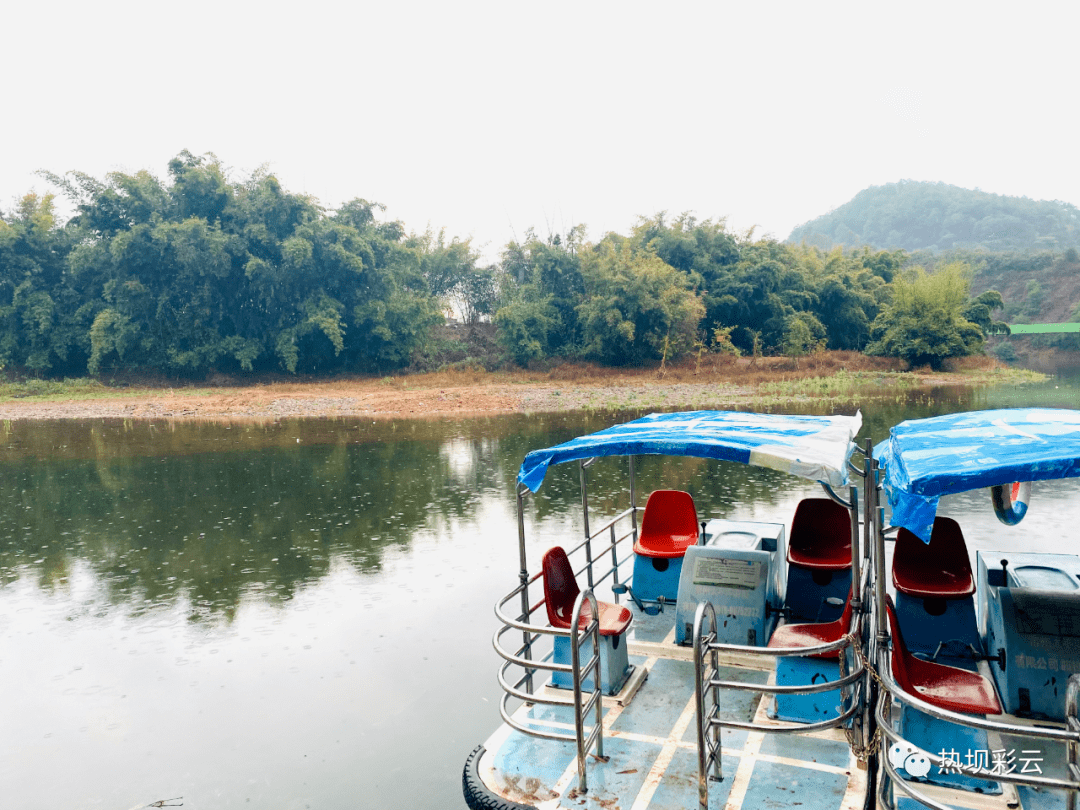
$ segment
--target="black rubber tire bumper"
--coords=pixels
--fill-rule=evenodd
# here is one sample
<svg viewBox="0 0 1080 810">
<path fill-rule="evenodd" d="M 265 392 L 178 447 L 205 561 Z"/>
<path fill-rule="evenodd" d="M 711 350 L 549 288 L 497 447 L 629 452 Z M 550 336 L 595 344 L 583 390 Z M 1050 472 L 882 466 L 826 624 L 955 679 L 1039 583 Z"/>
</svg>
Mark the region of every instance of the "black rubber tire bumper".
<svg viewBox="0 0 1080 810">
<path fill-rule="evenodd" d="M 476 747 L 467 758 L 462 775 L 462 784 L 465 801 L 470 810 L 536 810 L 534 806 L 523 804 L 504 798 L 493 793 L 486 787 L 479 775 L 478 764 L 485 751 L 485 747 L 481 744 Z"/>
</svg>

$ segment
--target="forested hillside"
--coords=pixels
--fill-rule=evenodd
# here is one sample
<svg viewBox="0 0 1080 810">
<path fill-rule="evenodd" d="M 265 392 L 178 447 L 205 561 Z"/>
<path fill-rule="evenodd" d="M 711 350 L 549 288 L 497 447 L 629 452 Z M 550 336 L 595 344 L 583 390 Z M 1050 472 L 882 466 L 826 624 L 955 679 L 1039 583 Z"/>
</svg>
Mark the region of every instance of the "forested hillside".
<svg viewBox="0 0 1080 810">
<path fill-rule="evenodd" d="M 1070 203 L 1005 196 L 939 183 L 903 181 L 864 189 L 850 201 L 831 212 L 795 228 L 787 240 L 794 243 L 806 243 L 828 249 L 836 245 L 851 247 L 870 246 L 878 249 L 929 250 L 934 251 L 961 248 L 1000 251 L 1062 250 L 1080 246 L 1080 209 Z"/>
<path fill-rule="evenodd" d="M 1054 323 L 1080 320 L 1080 253 L 1075 248 L 1062 252 L 1042 251 L 1026 253 L 973 251 L 948 251 L 934 254 L 918 252 L 911 255 L 910 261 L 931 269 L 951 262 L 962 261 L 973 268 L 971 289 L 975 294 L 992 289 L 1002 294 L 1004 308 L 998 317 L 1010 323 Z"/>
<path fill-rule="evenodd" d="M 972 267 L 971 292 L 978 294 L 990 290 L 1000 293 L 1004 305 L 996 316 L 1009 324 L 1080 322 L 1080 251 L 1070 248 L 1064 251 L 996 252 L 961 250 L 938 252 L 916 252 L 908 260 L 932 270 L 950 263 L 962 262 Z M 1036 350 L 1052 348 L 1071 353 L 1071 360 L 1059 359 L 1047 367 L 1062 363 L 1075 366 L 1078 361 L 1076 354 L 1080 349 L 1080 333 L 1053 334 L 999 338 L 991 342 L 993 353 L 1010 363 L 1022 356 L 1029 364 Z"/>
</svg>

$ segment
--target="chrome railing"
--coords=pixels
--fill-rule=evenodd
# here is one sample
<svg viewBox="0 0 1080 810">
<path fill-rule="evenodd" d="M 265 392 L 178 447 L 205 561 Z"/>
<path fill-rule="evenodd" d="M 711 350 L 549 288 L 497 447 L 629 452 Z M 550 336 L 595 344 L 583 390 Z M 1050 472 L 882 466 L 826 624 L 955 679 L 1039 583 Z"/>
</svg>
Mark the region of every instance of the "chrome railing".
<svg viewBox="0 0 1080 810">
<path fill-rule="evenodd" d="M 1023 773 L 1015 774 L 996 769 L 963 768 L 963 774 L 982 780 L 1032 787 L 1038 790 L 1064 790 L 1067 810 L 1076 810 L 1080 781 L 1080 723 L 1078 709 L 1080 702 L 1080 676 L 1072 674 L 1067 684 L 1065 722 L 1057 726 L 1018 724 L 942 709 L 900 688 L 892 672 L 890 643 L 894 643 L 886 629 L 886 582 L 884 546 L 887 534 L 896 531 L 896 527 L 886 527 L 884 509 L 879 505 L 881 488 L 877 461 L 873 459 L 872 446 L 868 439 L 866 446 L 866 478 L 867 532 L 873 537 L 872 555 L 874 567 L 874 598 L 873 612 L 876 628 L 871 634 L 870 660 L 878 664 L 872 675 L 879 684 L 877 705 L 874 714 L 877 732 L 881 735 L 883 748 L 896 743 L 911 745 L 894 727 L 890 717 L 893 701 L 908 706 L 939 720 L 995 734 L 1038 740 L 1053 740 L 1065 744 L 1067 757 L 1064 779 Z M 934 810 L 957 810 L 952 806 L 932 797 L 899 774 L 886 754 L 880 757 L 882 777 L 877 780 L 876 805 L 885 809 L 894 807 L 890 784 L 919 803 Z M 926 752 L 932 761 L 935 752 Z M 966 807 L 970 802 L 959 802 Z"/>
<path fill-rule="evenodd" d="M 908 743 L 895 729 L 885 711 L 894 700 L 933 717 L 961 726 L 1028 739 L 1054 740 L 1065 743 L 1067 754 L 1067 778 L 1063 779 L 1029 774 L 1014 774 L 995 769 L 963 768 L 963 774 L 983 780 L 1029 786 L 1041 790 L 1066 790 L 1066 807 L 1070 810 L 1076 809 L 1077 793 L 1080 789 L 1080 769 L 1076 766 L 1080 755 L 1080 722 L 1077 711 L 1080 694 L 1080 676 L 1072 674 L 1068 682 L 1066 700 L 1066 720 L 1062 727 L 1032 726 L 987 719 L 981 716 L 960 713 L 935 706 L 903 690 L 896 682 L 892 673 L 889 650 L 882 649 L 877 673 L 882 685 L 876 712 L 877 724 L 883 736 L 891 743 Z M 895 785 L 912 798 L 933 810 L 956 810 L 952 806 L 941 803 L 916 788 L 896 770 L 887 755 L 880 759 L 888 780 L 880 780 L 878 788 L 879 806 L 888 808 L 893 806 L 888 793 L 888 783 Z"/>
<path fill-rule="evenodd" d="M 860 710 L 865 689 L 865 670 L 861 655 L 855 654 L 855 668 L 848 674 L 846 650 L 861 633 L 861 620 L 859 614 L 854 615 L 851 631 L 837 641 L 812 647 L 758 647 L 717 642 L 715 610 L 709 601 L 701 601 L 695 613 L 693 640 L 695 672 L 695 697 L 697 728 L 699 806 L 708 808 L 709 780 L 720 781 L 723 777 L 721 728 L 726 727 L 777 733 L 806 733 L 838 727 L 853 718 Z M 764 726 L 750 722 L 719 719 L 719 692 L 721 688 L 778 694 L 812 694 L 840 688 L 842 704 L 848 707 L 834 718 L 816 723 L 792 723 Z M 810 685 L 764 685 L 719 679 L 719 656 L 721 652 L 777 657 L 806 656 L 839 651 L 839 679 Z M 706 706 L 706 692 L 712 697 Z"/>
<path fill-rule="evenodd" d="M 859 519 L 859 487 L 851 486 L 849 500 L 844 500 L 829 485 L 821 484 L 828 496 L 851 512 L 852 580 L 856 587 L 849 596 L 853 617 L 848 633 L 836 641 L 811 647 L 761 647 L 717 642 L 715 610 L 710 602 L 702 601 L 696 610 L 693 632 L 697 729 L 699 803 L 702 809 L 708 806 L 709 780 L 723 779 L 721 731 L 723 726 L 774 733 L 810 733 L 850 724 L 846 730 L 850 747 L 861 759 L 867 755 L 868 747 L 865 738 L 872 721 L 864 700 L 869 688 L 862 639 L 863 616 L 866 605 L 864 599 L 872 573 L 862 565 L 862 549 L 869 547 L 867 542 L 860 543 L 860 527 L 868 537 L 870 532 Z M 779 723 L 762 726 L 753 723 L 719 718 L 719 689 L 732 689 L 781 695 L 812 694 L 840 689 L 842 710 L 835 718 L 814 723 Z M 809 656 L 838 651 L 839 676 L 837 680 L 808 685 L 760 685 L 720 679 L 718 659 L 720 652 L 769 657 Z M 849 673 L 846 650 L 851 646 L 854 652 L 854 669 Z M 851 465 L 853 471 L 865 477 L 869 469 L 861 470 Z M 706 707 L 706 694 L 711 695 L 711 703 Z"/>
<path fill-rule="evenodd" d="M 595 743 L 597 757 L 603 757 L 602 695 L 600 671 L 599 616 L 597 601 L 591 588 L 587 588 L 576 597 L 570 629 L 530 626 L 514 621 L 511 626 L 527 629 L 535 639 L 542 635 L 570 637 L 572 661 L 569 665 L 556 663 L 552 660 L 537 661 L 508 653 L 499 646 L 498 637 L 502 631 L 496 632 L 495 648 L 507 662 L 499 669 L 498 680 L 505 693 L 500 703 L 500 715 L 508 725 L 526 734 L 546 739 L 575 742 L 576 746 L 580 790 L 587 791 L 586 757 Z M 554 705 L 572 705 L 574 710 L 574 735 L 543 730 L 518 721 L 509 710 L 507 704 L 512 697 L 531 704 Z M 568 699 L 522 690 L 526 677 L 512 685 L 506 678 L 506 672 L 513 664 L 529 669 L 529 677 L 539 670 L 570 673 L 572 680 L 572 698 Z M 582 609 L 587 600 L 590 608 L 590 618 L 584 630 L 580 628 Z M 592 645 L 592 655 L 585 663 L 581 659 L 581 646 L 590 640 Z M 585 717 L 595 708 L 595 720 L 591 729 L 585 728 Z M 591 675 L 594 687 L 586 698 L 584 682 Z"/>
<path fill-rule="evenodd" d="M 572 741 L 576 744 L 580 791 L 587 790 L 586 758 L 595 743 L 597 756 L 603 756 L 602 705 L 598 611 L 595 589 L 611 577 L 613 586 L 619 585 L 619 567 L 632 559 L 628 552 L 620 561 L 620 544 L 636 536 L 636 510 L 632 507 L 613 517 L 566 552 L 569 559 L 585 558 L 585 562 L 574 566 L 575 577 L 585 585 L 578 597 L 569 629 L 553 628 L 542 611 L 542 621 L 534 621 L 534 614 L 546 607 L 542 592 L 538 601 L 532 602 L 533 588 L 542 577 L 542 572 L 529 576 L 523 565 L 521 583 L 496 604 L 495 613 L 500 625 L 493 637 L 493 646 L 503 661 L 498 671 L 498 681 L 504 693 L 499 706 L 501 717 L 510 727 L 530 736 L 559 741 Z M 516 718 L 510 707 L 511 699 L 527 704 L 572 706 L 574 713 L 574 734 L 566 734 L 530 725 Z M 551 650 L 537 648 L 539 642 L 559 636 L 571 638 L 572 664 L 555 664 Z M 572 694 L 560 695 L 554 690 L 546 690 L 535 676 L 539 672 L 570 673 L 573 685 Z M 583 631 L 578 629 L 580 613 L 585 600 L 590 602 L 591 620 Z M 515 648 L 508 647 L 503 636 L 512 631 L 521 631 L 521 644 Z M 580 649 L 591 638 L 593 654 L 586 662 L 581 660 Z M 509 604 L 516 601 L 522 606 L 519 614 L 511 616 Z M 620 526 L 629 517 L 633 522 L 631 529 L 620 534 Z M 590 711 L 595 711 L 595 722 L 588 729 L 585 724 Z M 595 687 L 590 691 L 583 690 L 583 685 L 591 675 Z M 515 666 L 523 673 L 514 681 L 510 671 Z M 523 531 L 523 519 L 518 526 Z"/>
</svg>

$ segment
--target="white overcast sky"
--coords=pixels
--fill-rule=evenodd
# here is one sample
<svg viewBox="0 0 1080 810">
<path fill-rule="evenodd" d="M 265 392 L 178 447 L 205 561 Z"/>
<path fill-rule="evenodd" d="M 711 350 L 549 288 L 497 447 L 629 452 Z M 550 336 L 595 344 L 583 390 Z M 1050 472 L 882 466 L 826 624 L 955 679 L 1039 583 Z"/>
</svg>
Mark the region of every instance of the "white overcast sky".
<svg viewBox="0 0 1080 810">
<path fill-rule="evenodd" d="M 296 1 L 7 2 L 0 18 L 0 51 L 5 69 L 0 94 L 0 209 L 29 191 L 51 189 L 34 171 L 105 173 L 146 169 L 164 179 L 167 162 L 181 150 L 216 153 L 237 180 L 266 163 L 289 191 L 309 193 L 330 209 L 356 196 L 381 203 L 410 230 L 445 228 L 448 236 L 469 237 L 489 258 L 531 226 L 543 235 L 584 223 L 592 240 L 611 230 L 627 233 L 639 215 L 691 211 L 700 218 L 726 218 L 730 227 L 785 238 L 793 227 L 840 206 L 864 188 L 905 179 L 939 181 L 996 193 L 1080 203 L 1078 79 L 1080 75 L 1080 2 L 721 2 L 399 2 Z"/>
</svg>

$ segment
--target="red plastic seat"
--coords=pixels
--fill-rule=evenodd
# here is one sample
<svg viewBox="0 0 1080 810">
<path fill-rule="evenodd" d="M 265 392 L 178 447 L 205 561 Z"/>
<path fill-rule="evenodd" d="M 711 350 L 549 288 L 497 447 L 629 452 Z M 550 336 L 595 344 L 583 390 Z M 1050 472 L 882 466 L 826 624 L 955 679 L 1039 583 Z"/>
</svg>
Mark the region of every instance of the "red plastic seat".
<svg viewBox="0 0 1080 810">
<path fill-rule="evenodd" d="M 634 545 L 634 552 L 641 556 L 656 558 L 682 558 L 687 548 L 697 543 L 699 530 L 695 506 L 691 495 L 687 492 L 671 490 L 656 490 L 650 496 L 646 505 L 638 538 Z"/>
<path fill-rule="evenodd" d="M 904 643 L 891 599 L 887 603 L 888 620 L 892 639 L 892 669 L 897 684 L 905 691 L 933 705 L 943 709 L 972 714 L 1000 714 L 1002 709 L 992 684 L 978 673 L 917 658 L 909 653 Z"/>
<path fill-rule="evenodd" d="M 545 601 L 549 622 L 553 628 L 569 629 L 573 614 L 574 603 L 580 591 L 574 573 L 563 548 L 556 546 L 546 551 L 542 563 Z M 600 634 L 606 636 L 621 635 L 630 625 L 632 614 L 628 608 L 598 600 Z M 585 629 L 591 620 L 591 607 L 586 600 L 579 617 L 579 629 Z"/>
<path fill-rule="evenodd" d="M 839 571 L 851 569 L 851 539 L 852 525 L 849 510 L 828 498 L 807 498 L 800 501 L 793 519 L 788 544 L 787 559 L 790 564 L 807 569 L 826 571 Z"/>
<path fill-rule="evenodd" d="M 776 629 L 769 641 L 768 647 L 778 648 L 789 647 L 812 647 L 837 641 L 849 631 L 852 611 L 851 604 L 851 594 L 849 593 L 844 609 L 839 619 L 831 622 L 815 623 L 785 624 Z M 834 660 L 839 658 L 839 651 L 813 654 L 811 657 Z"/>
<path fill-rule="evenodd" d="M 954 519 L 939 517 L 934 520 L 930 544 L 925 543 L 907 529 L 900 529 L 896 537 L 892 573 L 893 583 L 897 590 L 914 597 L 953 599 L 971 596 L 975 591 L 975 584 L 962 531 Z"/>
</svg>

